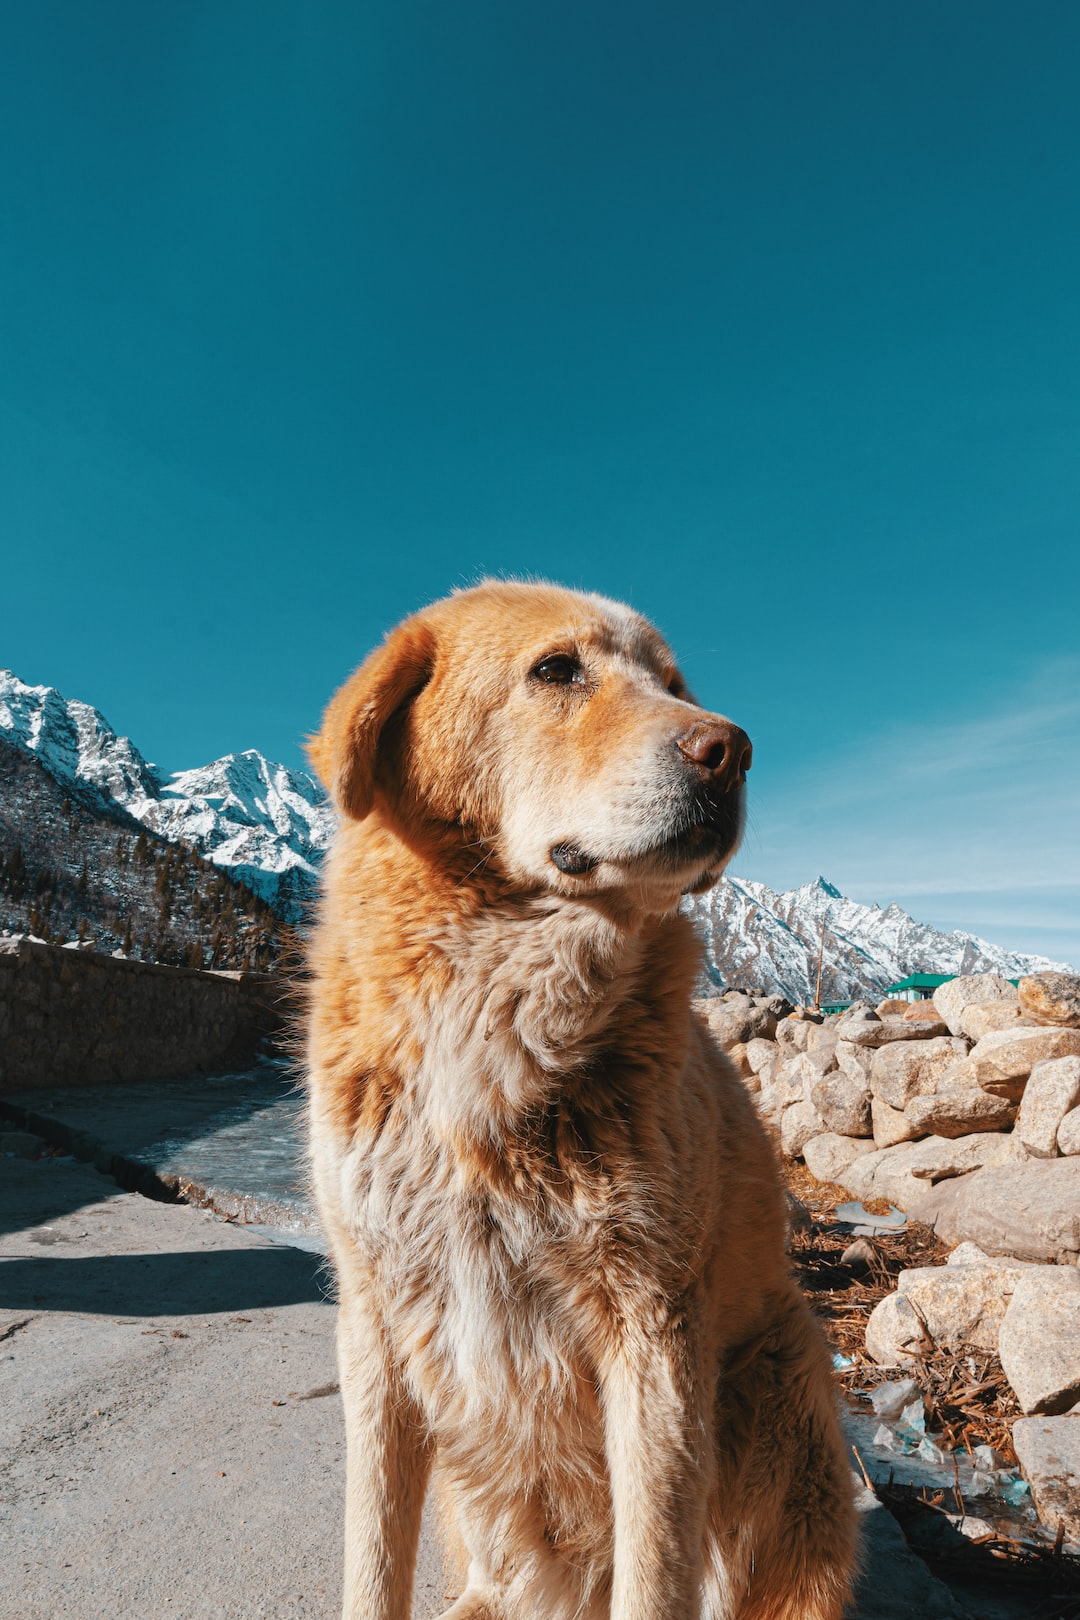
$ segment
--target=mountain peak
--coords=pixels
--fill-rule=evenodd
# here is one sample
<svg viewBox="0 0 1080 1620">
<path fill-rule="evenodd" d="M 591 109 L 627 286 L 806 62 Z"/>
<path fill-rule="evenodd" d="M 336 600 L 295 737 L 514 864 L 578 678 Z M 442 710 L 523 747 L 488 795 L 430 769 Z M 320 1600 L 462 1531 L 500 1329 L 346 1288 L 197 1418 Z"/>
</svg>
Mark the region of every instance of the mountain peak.
<svg viewBox="0 0 1080 1620">
<path fill-rule="evenodd" d="M 914 920 L 895 901 L 884 909 L 852 900 L 823 878 L 777 895 L 749 880 L 725 876 L 712 891 L 684 902 L 684 909 L 695 919 L 705 939 L 708 976 L 715 986 L 735 986 L 771 993 L 778 990 L 797 1002 L 808 1003 L 815 994 L 819 951 L 822 965 L 821 988 L 824 1001 L 847 1001 L 866 995 L 878 996 L 901 979 L 915 972 L 954 974 L 993 972 L 1012 979 L 1026 973 L 1069 968 L 1042 957 L 1013 953 L 960 931 L 947 934 Z M 826 898 L 831 908 L 827 915 L 821 903 Z"/>
<path fill-rule="evenodd" d="M 337 820 L 323 790 L 310 774 L 273 763 L 253 748 L 226 755 L 208 765 L 167 775 L 148 763 L 128 739 L 118 736 L 101 713 L 83 702 L 66 699 L 52 687 L 29 687 L 8 670 L 0 672 L 0 736 L 38 758 L 52 777 L 75 796 L 91 795 L 97 802 L 117 805 L 162 837 L 192 846 L 266 900 L 287 920 L 298 920 L 315 889 L 317 868 Z"/>
</svg>

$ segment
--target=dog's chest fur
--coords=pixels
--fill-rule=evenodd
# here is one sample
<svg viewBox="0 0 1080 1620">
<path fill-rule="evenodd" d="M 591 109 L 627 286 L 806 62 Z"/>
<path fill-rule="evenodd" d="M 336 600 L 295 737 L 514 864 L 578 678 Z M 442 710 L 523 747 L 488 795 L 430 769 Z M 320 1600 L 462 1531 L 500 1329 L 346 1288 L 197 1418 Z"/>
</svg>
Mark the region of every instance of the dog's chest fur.
<svg viewBox="0 0 1080 1620">
<path fill-rule="evenodd" d="M 453 1434 L 469 1445 L 496 1412 L 502 1430 L 513 1413 L 522 1443 L 543 1454 L 545 1427 L 566 1432 L 559 1418 L 571 1408 L 587 1449 L 599 1450 L 594 1373 L 627 1312 L 661 1329 L 691 1262 L 694 1222 L 678 1204 L 678 1145 L 665 1136 L 664 1115 L 673 1100 L 646 1082 L 656 1057 L 641 1032 L 658 1022 L 638 949 L 615 951 L 592 917 L 534 918 L 494 960 L 483 928 L 440 952 L 439 994 L 424 1003 L 424 980 L 402 1004 L 400 1085 L 378 1122 L 358 1132 L 339 1172 L 347 1223 L 369 1261 L 391 1338 L 414 1392 L 444 1444 Z M 410 1045 L 408 1033 L 419 1026 L 426 1031 L 423 1046 Z"/>
<path fill-rule="evenodd" d="M 415 1117 L 400 1131 L 392 1112 L 376 1145 L 354 1149 L 343 1166 L 353 1231 L 370 1261 L 389 1324 L 421 1398 L 430 1386 L 439 1386 L 433 1409 L 445 1414 L 450 1384 L 457 1391 L 453 1402 L 476 1418 L 488 1404 L 503 1411 L 515 1394 L 527 1402 L 570 1392 L 565 1385 L 591 1373 L 629 1304 L 662 1314 L 676 1264 L 657 1192 L 631 1175 L 632 1129 L 628 1122 L 595 1116 L 562 1097 L 527 1114 L 514 1135 L 498 1143 L 436 1133 L 429 1121 L 418 1134 Z"/>
</svg>

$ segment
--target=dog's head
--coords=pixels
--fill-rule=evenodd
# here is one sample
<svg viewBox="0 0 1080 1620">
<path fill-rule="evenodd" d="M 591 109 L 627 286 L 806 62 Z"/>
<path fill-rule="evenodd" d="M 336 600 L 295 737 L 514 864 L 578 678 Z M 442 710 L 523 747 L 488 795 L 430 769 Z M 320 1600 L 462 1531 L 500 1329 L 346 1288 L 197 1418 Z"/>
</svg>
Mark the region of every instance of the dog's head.
<svg viewBox="0 0 1080 1620">
<path fill-rule="evenodd" d="M 699 708 L 686 689 L 670 651 L 655 629 L 629 608 L 604 598 L 540 584 L 488 582 L 440 601 L 396 628 L 332 700 L 310 754 L 343 815 L 362 821 L 374 808 L 411 843 L 434 838 L 443 849 L 454 842 L 514 886 L 578 895 L 623 891 L 638 904 L 664 909 L 674 904 L 680 893 L 709 887 L 735 850 L 742 831 L 745 777 L 751 761 L 750 739 L 728 719 Z"/>
</svg>

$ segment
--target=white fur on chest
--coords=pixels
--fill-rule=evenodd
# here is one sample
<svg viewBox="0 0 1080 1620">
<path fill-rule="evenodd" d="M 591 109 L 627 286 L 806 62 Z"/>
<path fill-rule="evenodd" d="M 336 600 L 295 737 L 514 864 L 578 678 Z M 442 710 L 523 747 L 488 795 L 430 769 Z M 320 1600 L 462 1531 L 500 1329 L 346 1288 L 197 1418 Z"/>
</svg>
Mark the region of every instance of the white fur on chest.
<svg viewBox="0 0 1080 1620">
<path fill-rule="evenodd" d="M 639 943 L 616 931 L 590 908 L 564 903 L 528 914 L 509 930 L 504 917 L 473 918 L 467 930 L 434 938 L 432 948 L 452 970 L 451 985 L 428 997 L 423 980 L 401 991 L 401 1049 L 419 1053 L 402 1075 L 403 1089 L 379 1134 L 358 1140 L 340 1161 L 339 1192 L 346 1222 L 371 1266 L 390 1339 L 421 1405 L 444 1426 L 451 1412 L 465 1425 L 483 1423 L 485 1412 L 516 1413 L 530 1432 L 544 1408 L 589 1405 L 596 1357 L 578 1279 L 599 1267 L 610 1210 L 606 1177 L 597 1170 L 556 1195 L 550 1182 L 521 1180 L 499 1190 L 468 1166 L 469 1146 L 499 1158 L 529 1119 L 556 1103 L 561 1089 L 602 1043 L 611 1018 L 632 986 L 640 961 Z"/>
<path fill-rule="evenodd" d="M 348 1154 L 341 1167 L 350 1227 L 371 1264 L 393 1344 L 423 1405 L 445 1413 L 448 1405 L 470 1421 L 480 1421 L 486 1408 L 505 1414 L 508 1406 L 548 1399 L 566 1400 L 591 1355 L 580 1313 L 566 1278 L 565 1255 L 586 1256 L 602 1248 L 604 1212 L 594 1204 L 588 1209 L 538 1196 L 493 1197 L 479 1193 L 448 1147 L 429 1141 L 418 1160 L 413 1138 L 397 1141 L 384 1139 L 373 1152 Z"/>
</svg>

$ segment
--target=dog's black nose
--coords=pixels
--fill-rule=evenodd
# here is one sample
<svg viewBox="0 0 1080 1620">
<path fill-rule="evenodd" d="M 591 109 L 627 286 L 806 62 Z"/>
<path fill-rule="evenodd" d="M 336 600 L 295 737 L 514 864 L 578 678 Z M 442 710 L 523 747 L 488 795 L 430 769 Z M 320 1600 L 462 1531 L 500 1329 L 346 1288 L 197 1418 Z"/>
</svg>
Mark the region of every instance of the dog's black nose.
<svg viewBox="0 0 1080 1620">
<path fill-rule="evenodd" d="M 708 775 L 712 785 L 721 792 L 727 792 L 741 785 L 752 762 L 752 746 L 746 732 L 728 720 L 711 718 L 694 723 L 683 735 L 676 739 L 676 746 L 686 759 Z"/>
</svg>

